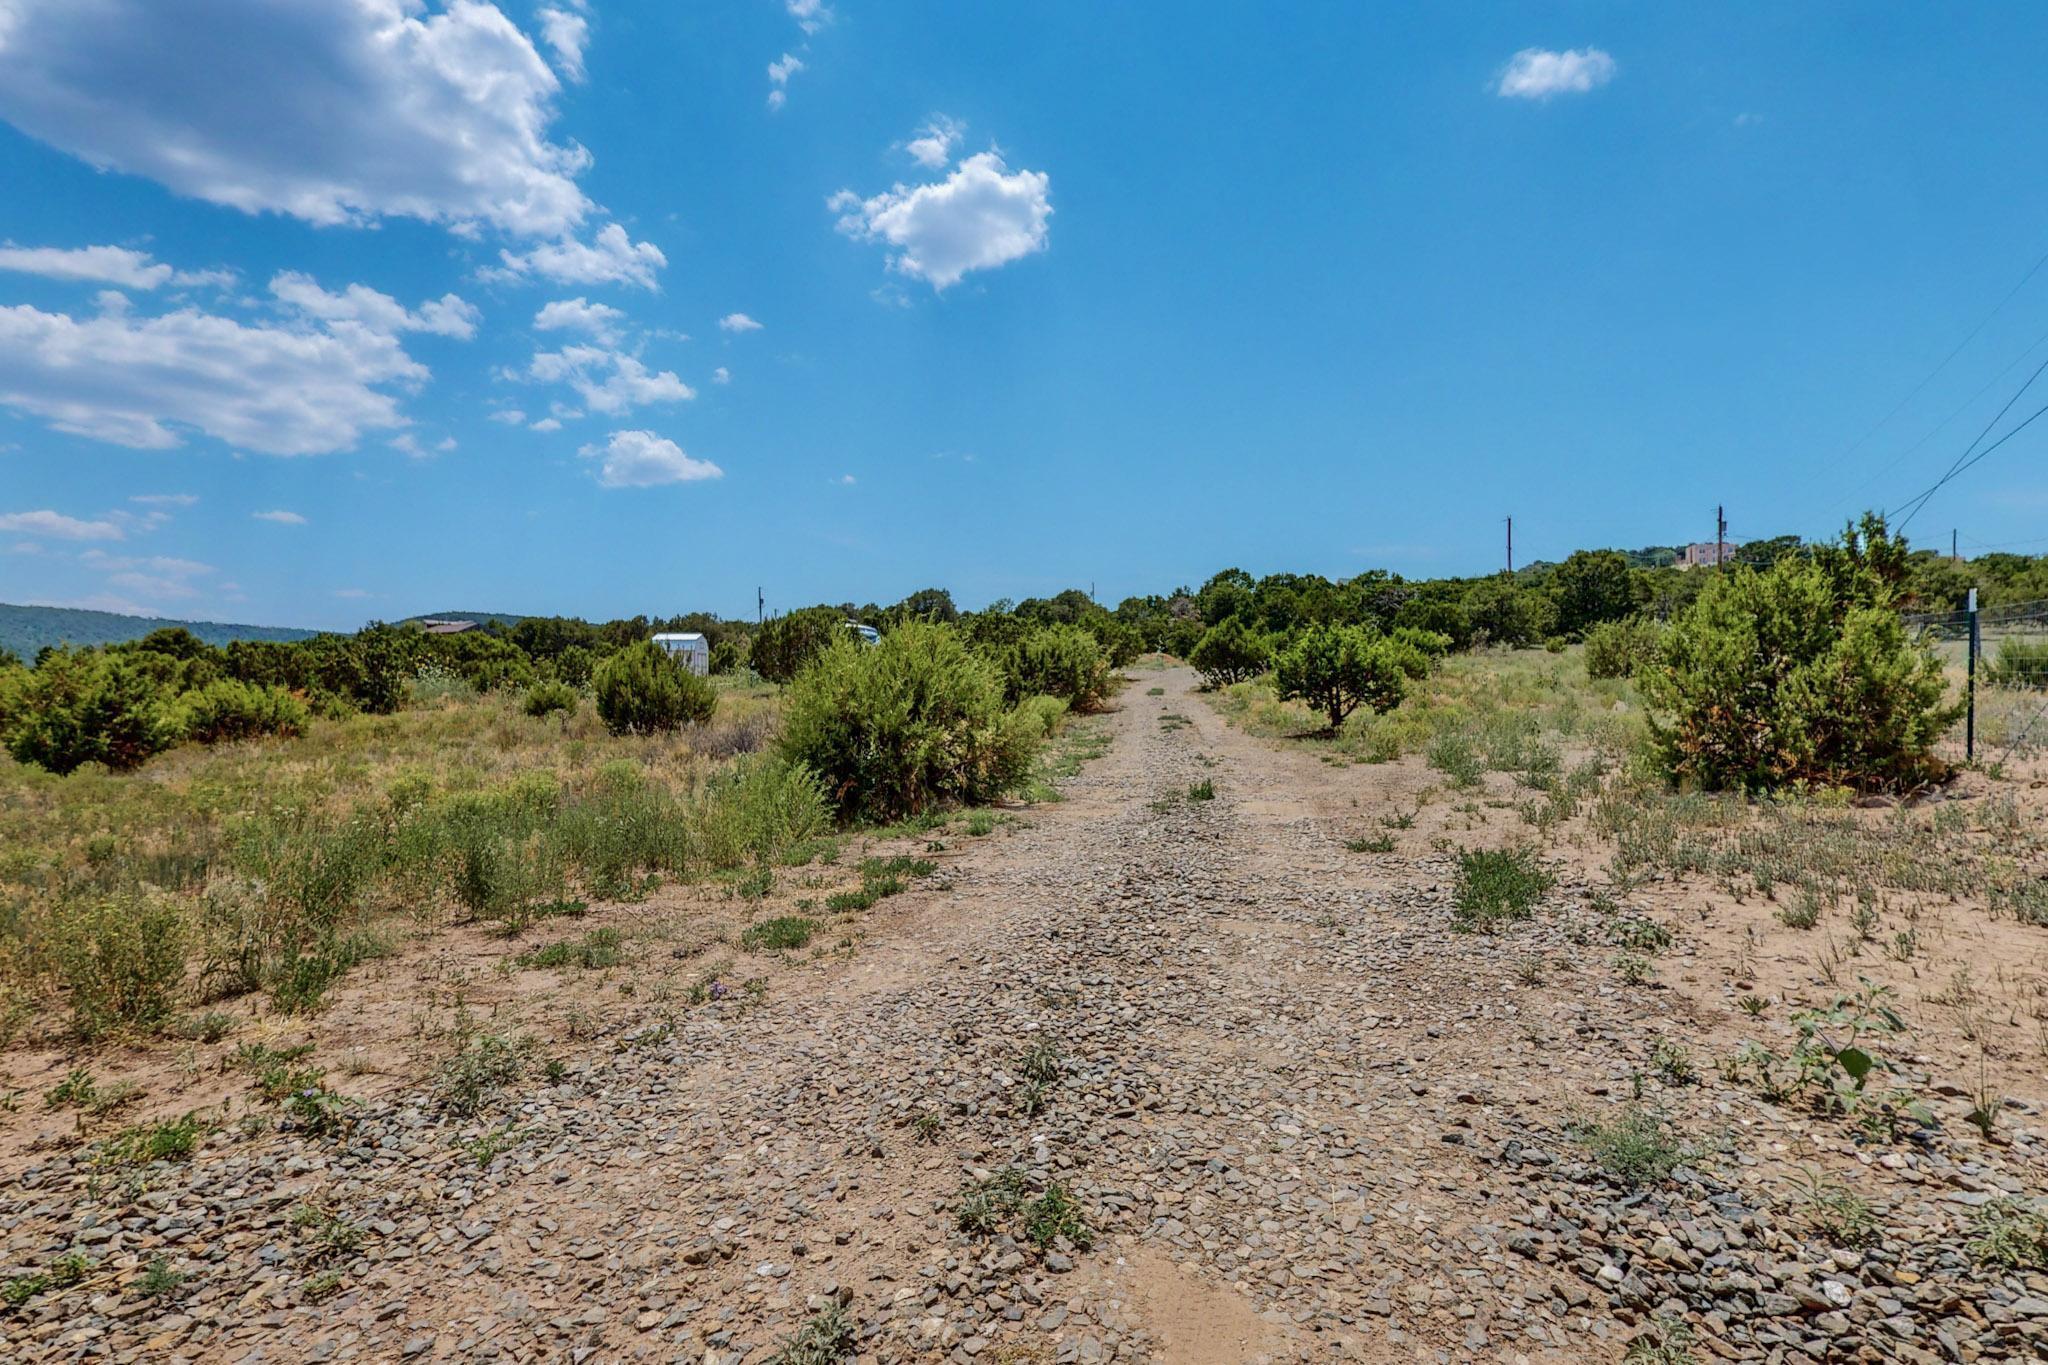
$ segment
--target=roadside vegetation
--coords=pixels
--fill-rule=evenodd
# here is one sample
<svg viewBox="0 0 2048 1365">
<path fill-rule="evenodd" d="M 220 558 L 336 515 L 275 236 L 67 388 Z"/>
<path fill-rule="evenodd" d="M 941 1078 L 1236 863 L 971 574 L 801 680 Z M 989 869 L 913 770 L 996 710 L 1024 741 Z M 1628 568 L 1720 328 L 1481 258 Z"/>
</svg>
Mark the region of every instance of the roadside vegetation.
<svg viewBox="0 0 2048 1365">
<path fill-rule="evenodd" d="M 1016 793 L 1037 800 L 1095 748 L 1064 736 L 1069 716 L 1104 706 L 1132 639 L 1104 611 L 955 613 L 945 595 L 925 593 L 879 615 L 890 626 L 877 646 L 857 644 L 838 608 L 817 608 L 755 633 L 719 629 L 708 679 L 640 635 L 644 625 L 719 627 L 708 620 L 612 623 L 537 621 L 444 637 L 380 624 L 354 635 L 212 647 L 177 629 L 107 648 L 45 651 L 32 665 L 0 661 L 0 990 L 0 1040 L 65 1035 L 88 1042 L 165 1033 L 218 1003 L 256 995 L 277 1016 L 313 1014 L 351 970 L 443 925 L 475 924 L 512 938 L 601 902 L 635 902 L 667 883 L 719 882 L 751 901 L 774 887 L 777 868 L 809 862 L 835 829 L 934 817 Z M 623 959 L 616 929 L 604 928 L 525 951 L 526 967 L 598 971 Z M 793 917 L 749 931 L 746 948 L 792 950 L 808 939 Z M 871 904 L 903 883 L 881 875 L 854 894 Z M 779 684 L 745 666 L 757 644 Z"/>
</svg>

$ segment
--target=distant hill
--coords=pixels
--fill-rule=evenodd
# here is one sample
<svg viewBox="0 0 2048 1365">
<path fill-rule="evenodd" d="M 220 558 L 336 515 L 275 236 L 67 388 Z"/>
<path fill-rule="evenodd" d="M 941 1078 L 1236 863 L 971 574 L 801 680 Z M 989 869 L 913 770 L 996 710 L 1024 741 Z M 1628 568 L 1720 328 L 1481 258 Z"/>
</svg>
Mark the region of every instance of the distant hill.
<svg viewBox="0 0 2048 1365">
<path fill-rule="evenodd" d="M 495 623 L 508 628 L 528 618 L 524 615 L 492 612 L 454 611 L 432 611 L 405 618 L 392 624 L 404 625 L 428 620 L 459 621 L 470 621 L 480 624 Z"/>
<path fill-rule="evenodd" d="M 0 646 L 28 662 L 45 646 L 68 644 L 78 646 L 112 644 L 138 639 L 157 629 L 182 627 L 209 644 L 222 645 L 237 639 L 287 641 L 302 640 L 320 632 L 305 629 L 132 616 L 96 610 L 0 604 Z"/>
</svg>

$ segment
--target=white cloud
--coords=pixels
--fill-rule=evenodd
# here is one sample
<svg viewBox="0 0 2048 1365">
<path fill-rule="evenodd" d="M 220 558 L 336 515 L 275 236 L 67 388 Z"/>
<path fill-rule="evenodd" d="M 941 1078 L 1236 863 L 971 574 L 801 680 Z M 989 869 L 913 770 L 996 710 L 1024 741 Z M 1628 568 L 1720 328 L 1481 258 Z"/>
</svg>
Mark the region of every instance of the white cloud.
<svg viewBox="0 0 2048 1365">
<path fill-rule="evenodd" d="M 9 244 L 0 248 L 0 269 L 68 281 L 97 281 L 143 290 L 155 289 L 169 279 L 171 267 L 153 262 L 149 254 L 115 246 L 93 246 L 73 249 L 42 247 L 33 249 Z"/>
<path fill-rule="evenodd" d="M 25 512 L 0 514 L 0 532 L 33 534 L 68 540 L 122 540 L 125 536 L 120 526 L 111 520 L 82 520 L 45 509 Z"/>
<path fill-rule="evenodd" d="M 921 165 L 931 169 L 943 168 L 949 163 L 953 147 L 958 143 L 964 131 L 964 124 L 945 116 L 935 116 L 915 137 L 905 144 L 905 150 Z"/>
<path fill-rule="evenodd" d="M 655 289 L 655 272 L 667 265 L 663 251 L 649 243 L 633 243 L 622 226 L 612 222 L 599 231 L 591 244 L 568 237 L 523 252 L 500 251 L 504 269 L 479 272 L 487 278 L 514 277 L 532 273 L 560 283 L 577 284 L 613 283 Z"/>
<path fill-rule="evenodd" d="M 563 425 L 562 421 L 551 416 L 531 423 L 531 430 L 542 432 L 550 432 L 560 430 Z"/>
<path fill-rule="evenodd" d="M 723 471 L 715 464 L 688 456 L 675 443 L 644 430 L 613 431 L 604 447 L 586 445 L 578 451 L 584 458 L 601 460 L 597 478 L 604 487 L 646 487 L 721 478 Z"/>
<path fill-rule="evenodd" d="M 307 524 L 307 518 L 300 514 L 289 510 L 275 509 L 252 513 L 252 519 L 283 525 L 299 526 Z"/>
<path fill-rule="evenodd" d="M 1592 48 L 1555 51 L 1538 48 L 1526 48 L 1515 54 L 1499 78 L 1497 93 L 1503 97 L 1541 99 L 1562 93 L 1585 93 L 1610 81 L 1617 70 L 1613 57 L 1602 49 Z"/>
<path fill-rule="evenodd" d="M 772 86 L 766 100 L 770 110 L 779 110 L 785 105 L 788 82 L 793 75 L 805 68 L 805 63 L 792 54 L 784 53 L 780 58 L 767 66 L 767 73 Z"/>
<path fill-rule="evenodd" d="M 712 378 L 714 383 L 722 385 L 729 384 L 731 376 L 729 370 L 722 365 L 714 369 Z"/>
<path fill-rule="evenodd" d="M 743 312 L 733 312 L 721 318 L 718 325 L 723 330 L 730 333 L 743 333 L 761 330 L 764 325 Z"/>
<path fill-rule="evenodd" d="M 220 270 L 185 272 L 153 260 L 148 253 L 110 245 L 77 248 L 23 247 L 8 244 L 0 247 L 0 269 L 71 282 L 102 282 L 139 290 L 154 290 L 167 283 L 183 286 L 226 285 L 235 279 L 234 271 Z"/>
<path fill-rule="evenodd" d="M 83 563 L 107 575 L 108 586 L 153 599 L 184 599 L 196 596 L 199 592 L 191 580 L 216 573 L 214 566 L 186 559 L 166 556 L 131 557 L 110 555 L 98 550 L 89 550 L 79 557 Z"/>
<path fill-rule="evenodd" d="M 197 495 L 185 493 L 175 494 L 149 494 L 131 495 L 128 501 L 141 505 L 156 507 L 173 507 L 186 508 L 197 504 L 200 500 Z"/>
<path fill-rule="evenodd" d="M 244 323 L 187 307 L 152 319 L 109 313 L 83 319 L 24 306 L 0 306 L 0 404 L 42 418 L 55 429 L 133 448 L 168 449 L 184 443 L 180 428 L 194 428 L 231 445 L 280 456 L 326 453 L 352 446 L 363 431 L 403 426 L 396 400 L 377 385 L 418 385 L 429 376 L 390 336 L 350 322 L 323 328 Z"/>
<path fill-rule="evenodd" d="M 409 311 L 388 295 L 359 284 L 351 284 L 341 293 L 329 293 L 306 275 L 288 271 L 279 273 L 270 281 L 269 291 L 285 305 L 315 320 L 330 324 L 355 324 L 380 335 L 393 336 L 402 332 L 425 332 L 467 340 L 473 337 L 482 314 L 473 306 L 450 292 L 438 300 L 425 302 L 417 312 Z"/>
<path fill-rule="evenodd" d="M 580 296 L 572 299 L 553 301 L 542 307 L 534 318 L 534 327 L 540 331 L 563 330 L 579 331 L 608 344 L 616 342 L 625 315 L 621 310 L 602 304 L 591 303 Z"/>
<path fill-rule="evenodd" d="M 587 20 L 581 15 L 550 6 L 539 11 L 538 16 L 544 38 L 555 55 L 557 68 L 570 80 L 580 82 L 586 78 L 583 56 L 589 37 Z"/>
<path fill-rule="evenodd" d="M 992 150 L 967 158 L 943 181 L 911 187 L 901 185 L 867 200 L 843 190 L 827 203 L 840 214 L 838 230 L 858 239 L 881 242 L 894 249 L 889 265 L 897 272 L 927 281 L 941 292 L 971 271 L 993 268 L 1045 249 L 1050 208 L 1048 174 L 1025 170 L 1009 172 L 999 153 Z"/>
<path fill-rule="evenodd" d="M 526 420 L 526 414 L 520 409 L 502 409 L 491 412 L 488 416 L 489 420 L 507 425 L 520 425 Z"/>
<path fill-rule="evenodd" d="M 856 484 L 858 479 L 853 475 L 849 473 L 840 475 L 835 481 L 836 483 L 843 486 L 851 486 Z"/>
<path fill-rule="evenodd" d="M 520 233 L 559 234 L 579 224 L 591 205 L 574 180 L 591 159 L 581 147 L 547 140 L 559 81 L 522 32 L 494 4 L 457 0 L 431 14 L 418 0 L 349 0 L 169 5 L 156 0 L 9 0 L 0 10 L 0 116 L 31 135 L 100 167 L 146 176 L 186 195 L 252 212 L 275 211 L 323 225 L 402 215 L 461 227 L 482 222 Z"/>
<path fill-rule="evenodd" d="M 650 371 L 636 356 L 592 346 L 568 346 L 559 351 L 535 354 L 527 373 L 530 378 L 543 382 L 565 382 L 576 391 L 588 410 L 615 416 L 645 404 L 691 400 L 696 393 L 672 371 Z"/>
<path fill-rule="evenodd" d="M 832 10 L 821 0 L 786 0 L 786 10 L 806 34 L 815 33 L 834 17 Z"/>
</svg>

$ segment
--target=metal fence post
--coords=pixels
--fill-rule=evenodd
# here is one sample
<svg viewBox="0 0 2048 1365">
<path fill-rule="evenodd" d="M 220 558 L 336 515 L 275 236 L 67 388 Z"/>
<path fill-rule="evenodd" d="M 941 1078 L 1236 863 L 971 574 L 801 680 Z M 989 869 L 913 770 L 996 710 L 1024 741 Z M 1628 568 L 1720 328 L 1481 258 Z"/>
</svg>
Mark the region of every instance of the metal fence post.
<svg viewBox="0 0 2048 1365">
<path fill-rule="evenodd" d="M 1968 615 L 1966 754 L 1966 761 L 1974 761 L 1974 744 L 1976 701 L 1976 679 L 1978 659 L 1981 648 L 1981 639 L 1977 589 L 1971 587 L 1968 591 L 1966 608 Z"/>
</svg>

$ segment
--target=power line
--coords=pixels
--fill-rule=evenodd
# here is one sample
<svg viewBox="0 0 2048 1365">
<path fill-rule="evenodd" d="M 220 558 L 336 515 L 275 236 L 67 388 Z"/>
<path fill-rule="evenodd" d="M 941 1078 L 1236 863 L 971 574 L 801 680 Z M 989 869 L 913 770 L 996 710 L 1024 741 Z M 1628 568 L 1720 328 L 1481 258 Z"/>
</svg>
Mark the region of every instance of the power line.
<svg viewBox="0 0 2048 1365">
<path fill-rule="evenodd" d="M 1876 469 L 1847 495 L 1835 504 L 1836 510 L 1850 503 L 1925 446 L 1979 401 L 2048 340 L 2048 332 L 2044 332 L 1946 416 L 1888 461 Z"/>
<path fill-rule="evenodd" d="M 2020 279 L 1943 359 L 1919 381 L 1893 408 L 1835 457 L 1836 466 L 1844 461 L 1894 418 L 1961 353 L 2048 262 L 2048 253 L 2043 253 Z"/>
<path fill-rule="evenodd" d="M 1968 542 L 1976 549 L 1997 550 L 2018 546 L 2048 543 L 2048 537 L 2033 538 L 1994 543 L 1986 543 L 1973 539 Z"/>
<path fill-rule="evenodd" d="M 2048 404 L 2044 404 L 2002 437 L 1966 460 L 1959 457 L 1959 462 L 1925 491 L 1905 504 L 1901 510 L 1909 508 L 1897 525 L 1897 529 L 1902 531 L 1911 520 L 1943 486 L 1985 458 L 2021 432 L 2043 415 L 2048 413 Z M 2048 368 L 2048 363 L 2044 363 L 2044 368 Z"/>
</svg>

